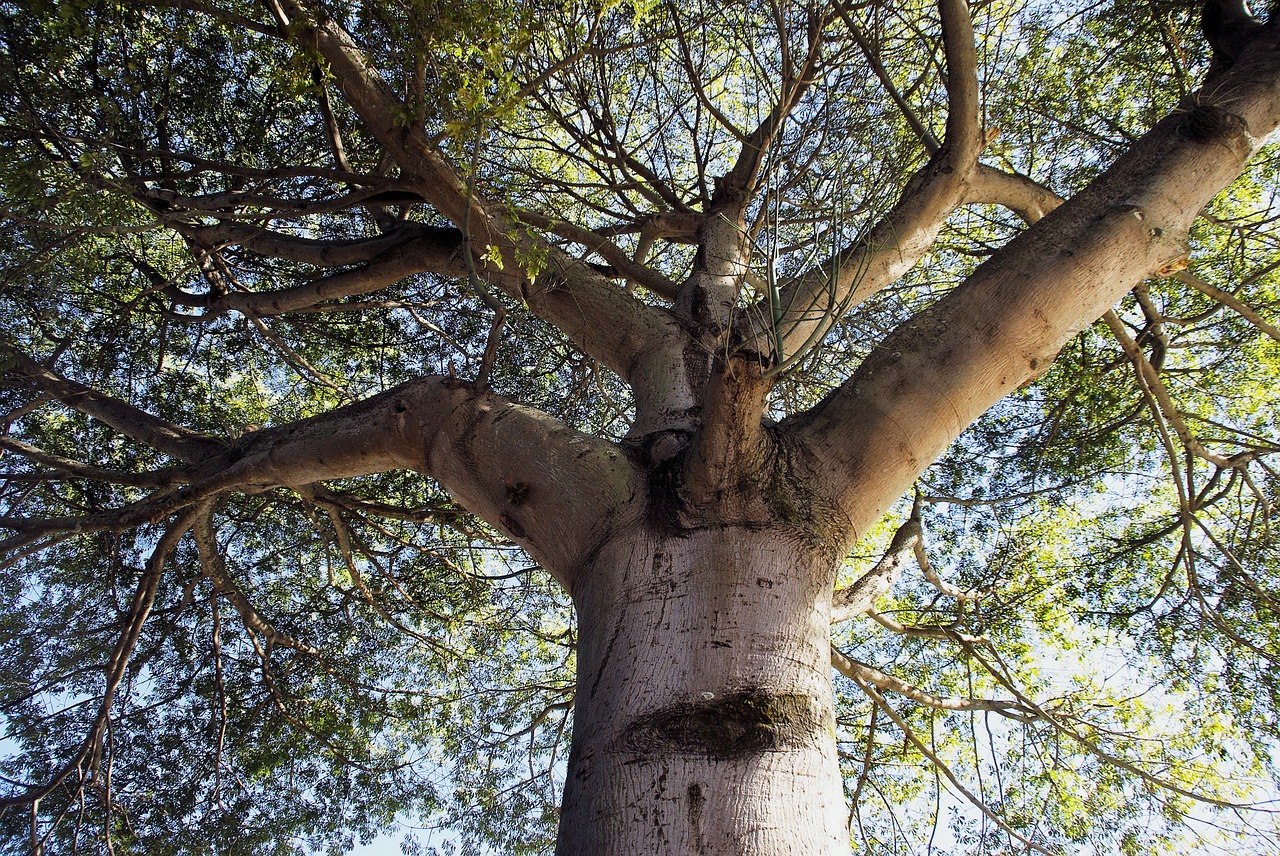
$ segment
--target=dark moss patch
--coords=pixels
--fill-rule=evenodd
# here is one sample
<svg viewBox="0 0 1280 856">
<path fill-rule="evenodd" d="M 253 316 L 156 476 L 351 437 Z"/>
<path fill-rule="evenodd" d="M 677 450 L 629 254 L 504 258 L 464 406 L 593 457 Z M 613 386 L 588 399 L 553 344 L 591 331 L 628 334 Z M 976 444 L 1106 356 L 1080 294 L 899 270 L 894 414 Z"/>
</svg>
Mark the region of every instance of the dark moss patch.
<svg viewBox="0 0 1280 856">
<path fill-rule="evenodd" d="M 797 745 L 810 739 L 818 727 L 809 698 L 803 694 L 770 692 L 760 687 L 748 687 L 711 698 L 671 705 L 640 718 L 626 729 L 623 742 L 627 750 L 643 756 L 670 754 L 696 754 L 719 760 L 734 759 Z"/>
<path fill-rule="evenodd" d="M 527 500 L 530 488 L 527 482 L 507 480 L 504 485 L 507 502 L 512 505 L 519 505 Z"/>
<path fill-rule="evenodd" d="M 831 498 L 823 493 L 822 468 L 816 465 L 811 452 L 790 434 L 772 426 L 765 426 L 772 437 L 770 458 L 756 475 L 755 489 L 765 504 L 772 522 L 799 539 L 801 543 L 824 549 L 843 536 L 846 518 Z"/>
<path fill-rule="evenodd" d="M 1245 122 L 1241 117 L 1214 105 L 1204 104 L 1197 106 L 1186 114 L 1180 130 L 1189 139 L 1202 144 L 1237 134 L 1246 129 Z"/>
</svg>

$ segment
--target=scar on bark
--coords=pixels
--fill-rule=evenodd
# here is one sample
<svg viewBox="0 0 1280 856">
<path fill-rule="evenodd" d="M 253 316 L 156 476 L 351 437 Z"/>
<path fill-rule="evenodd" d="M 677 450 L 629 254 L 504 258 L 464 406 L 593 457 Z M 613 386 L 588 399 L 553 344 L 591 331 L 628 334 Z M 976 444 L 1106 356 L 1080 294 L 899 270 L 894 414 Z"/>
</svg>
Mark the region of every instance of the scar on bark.
<svg viewBox="0 0 1280 856">
<path fill-rule="evenodd" d="M 507 480 L 504 486 L 507 502 L 512 505 L 521 505 L 528 497 L 530 487 L 528 483 L 520 481 Z"/>
<path fill-rule="evenodd" d="M 685 755 L 700 754 L 715 760 L 732 760 L 800 744 L 809 740 L 820 730 L 811 700 L 807 695 L 792 693 L 772 693 L 760 687 L 745 687 L 714 698 L 673 704 L 639 718 L 624 731 L 623 744 L 628 751 L 646 757 L 673 754 Z"/>
<path fill-rule="evenodd" d="M 1194 142 L 1205 143 L 1233 136 L 1247 129 L 1247 125 L 1241 117 L 1215 105 L 1200 103 L 1187 112 L 1180 129 L 1183 135 Z"/>
<path fill-rule="evenodd" d="M 706 802 L 706 798 L 699 784 L 695 783 L 688 786 L 687 793 L 689 805 L 688 810 L 691 842 L 693 846 L 693 853 L 698 854 L 703 852 L 703 846 L 701 830 L 701 821 L 703 809 Z"/>
</svg>

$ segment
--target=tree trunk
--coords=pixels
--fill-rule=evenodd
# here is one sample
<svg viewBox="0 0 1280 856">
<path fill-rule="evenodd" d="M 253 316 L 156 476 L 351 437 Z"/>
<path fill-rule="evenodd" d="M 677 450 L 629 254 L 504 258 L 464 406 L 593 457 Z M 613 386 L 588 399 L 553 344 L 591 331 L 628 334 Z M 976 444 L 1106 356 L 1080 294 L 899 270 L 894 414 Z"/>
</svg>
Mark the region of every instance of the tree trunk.
<svg viewBox="0 0 1280 856">
<path fill-rule="evenodd" d="M 637 854 L 698 854 L 704 856 L 849 853 L 845 804 L 837 760 L 830 669 L 829 622 L 833 551 L 796 532 L 781 528 L 709 527 L 672 535 L 650 521 L 602 546 L 581 574 L 573 594 L 579 617 L 578 688 L 573 736 L 557 851 L 558 856 L 633 856 Z"/>
</svg>

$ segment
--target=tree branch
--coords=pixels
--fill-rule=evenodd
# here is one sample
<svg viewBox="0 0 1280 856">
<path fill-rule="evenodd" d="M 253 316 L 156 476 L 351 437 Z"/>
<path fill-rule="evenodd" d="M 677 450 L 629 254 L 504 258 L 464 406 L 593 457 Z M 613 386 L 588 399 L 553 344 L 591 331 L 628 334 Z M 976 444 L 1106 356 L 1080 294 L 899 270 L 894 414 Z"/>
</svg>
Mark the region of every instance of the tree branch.
<svg viewBox="0 0 1280 856">
<path fill-rule="evenodd" d="M 942 641 L 953 641 L 974 644 L 987 642 L 986 637 L 976 637 L 962 632 L 958 621 L 948 625 L 905 625 L 870 607 L 864 612 L 883 627 L 898 635 Z"/>
<path fill-rule="evenodd" d="M 97 420 L 131 438 L 145 444 L 162 453 L 189 463 L 197 462 L 220 447 L 216 440 L 143 411 L 123 401 L 93 390 L 83 384 L 62 377 L 13 348 L 0 343 L 0 354 L 9 361 L 8 370 L 36 389 L 51 396 L 66 405 Z"/>
<path fill-rule="evenodd" d="M 644 265 L 641 258 L 632 259 L 610 239 L 595 231 L 586 229 L 561 219 L 522 210 L 519 214 L 520 219 L 535 227 L 582 245 L 590 252 L 597 254 L 616 269 L 619 274 L 634 283 L 642 286 L 669 300 L 675 300 L 678 286 L 659 272 Z"/>
<path fill-rule="evenodd" d="M 349 36 L 336 22 L 298 0 L 283 0 L 282 9 L 292 19 L 301 43 L 323 55 L 339 88 L 370 131 L 400 166 L 407 186 L 420 193 L 440 214 L 469 231 L 468 239 L 476 246 L 490 246 L 503 263 L 488 265 L 483 275 L 514 298 L 525 302 L 536 315 L 560 329 L 584 351 L 630 381 L 637 367 L 656 351 L 667 349 L 677 329 L 660 314 L 624 292 L 587 266 L 526 233 L 469 186 L 463 175 L 448 163 L 418 122 L 407 126 L 397 120 L 405 107 Z M 546 257 L 546 268 L 534 278 L 524 268 L 522 258 Z"/>
<path fill-rule="evenodd" d="M 894 710 L 871 683 L 855 673 L 848 675 L 868 696 L 878 708 L 888 715 L 903 733 L 904 737 L 942 774 L 961 795 L 1008 834 L 1015 838 L 1028 848 L 1049 856 L 1058 856 L 1051 851 L 1021 835 L 996 814 L 980 799 L 963 786 L 947 765 L 921 742 L 904 718 Z"/>
<path fill-rule="evenodd" d="M 163 518 L 228 492 L 258 492 L 279 486 L 307 490 L 312 483 L 399 469 L 414 469 L 434 477 L 462 506 L 521 544 L 568 587 L 581 559 L 616 526 L 630 518 L 647 495 L 640 476 L 616 445 L 572 430 L 548 415 L 448 378 L 430 377 L 407 383 L 365 400 L 296 423 L 252 432 L 229 444 L 216 444 L 219 452 L 177 474 L 187 485 L 159 491 L 131 505 L 75 517 L 47 518 L 0 517 L 0 526 L 20 533 L 0 542 L 0 551 L 17 550 L 51 535 L 109 530 L 118 531 Z"/>
<path fill-rule="evenodd" d="M 98 482 L 145 487 L 162 487 L 180 483 L 179 468 L 174 468 L 136 473 L 108 469 L 87 464 L 50 453 L 31 445 L 7 436 L 0 436 L 0 449 L 8 450 L 37 463 L 54 468 L 64 477 L 81 478 Z M 2 478 L 22 478 L 20 474 L 3 474 Z"/>
<path fill-rule="evenodd" d="M 1005 172 L 980 163 L 965 199 L 966 204 L 984 203 L 997 204 L 1010 209 L 1028 224 L 1035 223 L 1062 204 L 1064 200 L 1046 187 L 1023 175 Z"/>
<path fill-rule="evenodd" d="M 325 240 L 301 237 L 242 222 L 227 221 L 212 225 L 182 228 L 183 233 L 201 247 L 210 248 L 235 244 L 259 255 L 323 267 L 339 267 L 370 264 L 394 251 L 412 252 L 414 247 L 426 258 L 448 258 L 461 252 L 462 236 L 458 229 L 437 227 L 410 221 L 396 221 L 392 229 L 379 235 L 365 238 Z M 452 272 L 456 267 L 439 271 Z"/>
<path fill-rule="evenodd" d="M 1239 174 L 1264 137 L 1280 123 L 1280 48 L 1259 42 L 1197 97 L 1208 105 L 1230 93 L 1230 106 L 1239 121 L 1227 123 L 1211 142 L 1186 132 L 1186 116 L 1177 112 L 1158 124 L 1092 184 L 999 250 L 958 288 L 895 330 L 839 389 L 811 411 L 787 423 L 831 466 L 828 472 L 857 533 L 868 527 L 961 432 L 999 399 L 1046 370 L 1062 346 L 1146 277 L 1175 268 L 1186 252 L 1186 236 L 1200 209 Z"/>
<path fill-rule="evenodd" d="M 840 17 L 873 71 L 928 153 L 932 156 L 941 146 L 938 140 L 907 101 L 890 76 L 880 57 L 852 16 L 849 7 L 843 2 L 836 0 L 835 7 Z"/>
<path fill-rule="evenodd" d="M 104 732 L 107 728 L 116 691 L 123 680 L 130 660 L 152 608 L 164 563 L 196 519 L 196 511 L 188 511 L 171 524 L 158 541 L 137 584 L 124 624 L 124 628 L 105 666 L 106 684 L 95 717 L 77 750 L 50 779 L 41 785 L 31 787 L 23 794 L 0 798 L 0 811 L 12 806 L 36 802 L 54 791 L 73 773 L 81 772 L 80 787 L 84 784 L 82 765 L 91 756 L 101 751 Z"/>
<path fill-rule="evenodd" d="M 681 285 L 676 311 L 690 326 L 699 330 L 706 348 L 717 349 L 721 346 L 720 337 L 729 329 L 733 311 L 747 274 L 751 250 L 751 234 L 746 223 L 746 209 L 755 196 L 765 159 L 789 116 L 812 83 L 821 48 L 821 22 L 811 16 L 806 54 L 798 70 L 787 67 L 787 35 L 780 26 L 778 36 L 783 46 L 783 78 L 778 99 L 755 129 L 744 137 L 733 165 L 727 173 L 718 179 L 699 232 L 700 248 L 691 274 Z M 744 350 L 768 353 L 770 348 L 748 345 Z"/>
<path fill-rule="evenodd" d="M 1196 801 L 1224 808 L 1239 808 L 1243 805 L 1186 789 L 1167 779 L 1151 773 L 1129 761 L 1104 750 L 1094 741 L 1070 727 L 1064 721 L 1033 701 L 1018 689 L 995 650 L 988 645 L 995 663 L 990 662 L 974 645 L 966 645 L 966 651 L 979 661 L 990 674 L 1024 706 L 1038 718 L 1048 723 L 1061 734 L 1070 738 L 1090 753 L 1109 764 L 1133 774 L 1145 781 L 1172 792 Z"/>
<path fill-rule="evenodd" d="M 865 573 L 852 585 L 833 592 L 831 620 L 833 624 L 849 620 L 872 609 L 878 599 L 889 591 L 922 537 L 922 528 L 920 519 L 917 512 L 899 527 L 883 557 L 874 567 Z"/>
<path fill-rule="evenodd" d="M 894 692 L 925 706 L 940 710 L 963 711 L 990 711 L 1012 719 L 1025 722 L 1035 714 L 1016 700 L 988 699 L 977 699 L 935 696 L 910 683 L 876 669 L 870 665 L 849 657 L 832 645 L 831 651 L 832 666 L 840 673 L 855 680 L 860 680 L 880 690 Z"/>
<path fill-rule="evenodd" d="M 1272 339 L 1280 342 L 1280 328 L 1264 319 L 1257 311 L 1230 293 L 1216 287 L 1187 270 L 1177 271 L 1174 278 L 1179 282 L 1195 289 L 1213 300 L 1226 306 L 1244 318 Z"/>
<path fill-rule="evenodd" d="M 950 161 L 972 171 L 983 147 L 983 135 L 980 123 L 980 97 L 978 79 L 978 62 L 973 26 L 965 0 L 939 0 L 947 76 L 948 110 L 943 148 L 950 149 Z"/>
<path fill-rule="evenodd" d="M 215 590 L 232 603 L 246 628 L 263 636 L 273 645 L 280 645 L 311 656 L 320 656 L 320 651 L 312 646 L 300 643 L 292 637 L 279 631 L 263 618 L 231 577 L 226 567 L 225 560 L 218 546 L 213 521 L 213 504 L 206 502 L 197 507 L 194 517 L 193 535 L 197 544 L 204 573 L 210 580 Z"/>
<path fill-rule="evenodd" d="M 940 0 L 944 48 L 948 69 L 947 89 L 950 100 L 945 139 L 926 164 L 909 180 L 897 204 L 865 236 L 838 252 L 827 262 L 808 271 L 781 287 L 777 300 L 781 314 L 759 305 L 752 314 L 758 320 L 751 338 L 757 351 L 769 353 L 767 345 L 779 332 L 784 353 L 775 355 L 778 365 L 788 365 L 817 343 L 832 325 L 866 299 L 901 277 L 929 250 L 949 215 L 963 202 L 975 171 L 982 143 L 978 117 L 977 61 L 972 26 L 964 0 Z"/>
<path fill-rule="evenodd" d="M 1010 209 L 1028 224 L 1035 223 L 1063 203 L 1062 199 L 1046 187 L 1023 175 L 1006 173 L 985 165 L 980 165 L 966 202 L 999 204 Z M 1200 292 L 1211 299 L 1231 309 L 1274 340 L 1280 341 L 1280 328 L 1269 322 L 1251 307 L 1230 293 L 1212 285 L 1185 268 L 1172 274 L 1173 279 Z"/>
</svg>

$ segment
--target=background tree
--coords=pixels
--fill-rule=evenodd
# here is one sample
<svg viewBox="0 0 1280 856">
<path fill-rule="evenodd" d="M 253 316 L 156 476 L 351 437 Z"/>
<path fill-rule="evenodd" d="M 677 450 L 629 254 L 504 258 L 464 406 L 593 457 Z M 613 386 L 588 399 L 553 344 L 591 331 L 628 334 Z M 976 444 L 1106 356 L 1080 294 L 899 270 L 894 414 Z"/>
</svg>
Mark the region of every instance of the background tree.
<svg viewBox="0 0 1280 856">
<path fill-rule="evenodd" d="M 848 852 L 1103 852 L 1274 851 L 1277 714 L 1276 392 L 1280 378 L 1275 152 L 1263 146 L 1280 122 L 1280 29 L 1237 3 L 980 3 L 593 3 L 171 0 L 29 3 L 0 9 L 3 425 L 0 705 L 7 730 L 0 813 L 4 852 L 337 852 L 407 816 L 454 827 L 466 847 L 567 854 Z"/>
</svg>

